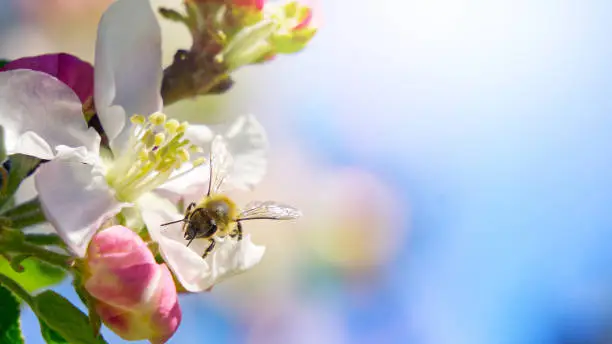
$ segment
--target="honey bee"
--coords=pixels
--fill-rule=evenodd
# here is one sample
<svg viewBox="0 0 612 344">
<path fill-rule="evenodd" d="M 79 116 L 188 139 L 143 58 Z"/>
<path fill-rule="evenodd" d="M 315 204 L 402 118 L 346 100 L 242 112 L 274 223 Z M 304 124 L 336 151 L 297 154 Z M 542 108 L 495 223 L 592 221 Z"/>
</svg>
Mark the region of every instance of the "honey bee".
<svg viewBox="0 0 612 344">
<path fill-rule="evenodd" d="M 246 205 L 243 210 L 239 210 L 236 204 L 228 197 L 220 192 L 223 184 L 229 175 L 233 167 L 233 159 L 222 136 L 216 136 L 212 142 L 209 164 L 210 170 L 208 192 L 199 203 L 192 202 L 187 207 L 183 219 L 162 224 L 162 226 L 180 222 L 184 222 L 182 230 L 188 246 L 196 239 L 207 239 L 210 243 L 202 256 L 204 258 L 213 251 L 217 238 L 229 237 L 240 241 L 243 235 L 242 222 L 250 220 L 289 220 L 298 218 L 302 215 L 300 211 L 293 207 L 272 201 L 257 202 L 251 202 Z"/>
</svg>

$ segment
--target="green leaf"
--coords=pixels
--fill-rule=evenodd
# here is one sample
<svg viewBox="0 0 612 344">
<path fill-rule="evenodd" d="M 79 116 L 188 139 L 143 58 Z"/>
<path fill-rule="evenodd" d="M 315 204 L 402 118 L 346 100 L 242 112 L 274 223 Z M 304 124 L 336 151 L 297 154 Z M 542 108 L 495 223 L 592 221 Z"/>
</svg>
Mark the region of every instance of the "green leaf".
<svg viewBox="0 0 612 344">
<path fill-rule="evenodd" d="M 53 291 L 47 290 L 35 296 L 34 299 L 35 312 L 39 317 L 43 321 L 53 330 L 62 337 L 67 339 L 72 344 L 98 344 L 106 342 L 100 336 L 96 337 L 93 333 L 90 325 L 88 317 L 65 298 Z"/>
<path fill-rule="evenodd" d="M 0 343 L 15 344 L 25 343 L 21 333 L 19 320 L 20 312 L 20 303 L 16 297 L 8 290 L 0 285 Z"/>
<path fill-rule="evenodd" d="M 26 259 L 21 264 L 25 270 L 20 273 L 13 270 L 8 262 L 4 258 L 0 258 L 0 272 L 14 280 L 26 290 L 30 292 L 60 283 L 66 276 L 66 272 L 64 270 L 37 260 L 33 258 Z"/>
<path fill-rule="evenodd" d="M 7 64 L 12 61 L 4 59 L 3 59 L 0 59 L 0 68 L 5 67 L 3 66 Z"/>
<path fill-rule="evenodd" d="M 48 344 L 70 344 L 67 340 L 62 337 L 59 333 L 50 328 L 47 324 L 42 321 L 40 321 L 41 332 L 42 336 L 46 342 Z"/>
</svg>

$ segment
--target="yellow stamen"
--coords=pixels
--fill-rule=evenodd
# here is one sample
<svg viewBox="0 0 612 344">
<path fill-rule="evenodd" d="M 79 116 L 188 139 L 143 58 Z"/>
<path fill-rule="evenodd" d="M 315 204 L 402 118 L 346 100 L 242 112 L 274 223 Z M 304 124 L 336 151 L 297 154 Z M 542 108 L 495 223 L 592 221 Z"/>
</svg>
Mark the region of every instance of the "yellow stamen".
<svg viewBox="0 0 612 344">
<path fill-rule="evenodd" d="M 206 158 L 202 157 L 195 159 L 192 164 L 193 164 L 194 168 L 195 167 L 199 166 L 205 163 L 206 162 Z"/>
<path fill-rule="evenodd" d="M 165 135 L 162 133 L 157 133 L 154 138 L 154 145 L 156 146 L 160 146 L 165 140 Z"/>
<path fill-rule="evenodd" d="M 130 121 L 134 124 L 141 125 L 145 123 L 145 117 L 141 115 L 137 114 L 134 115 L 130 117 Z"/>
<path fill-rule="evenodd" d="M 154 125 L 163 125 L 166 121 L 166 115 L 160 112 L 157 112 L 149 116 L 149 122 Z"/>
<path fill-rule="evenodd" d="M 170 135 L 172 135 L 176 134 L 178 129 L 180 125 L 178 121 L 174 119 L 171 119 L 167 121 L 164 126 L 167 131 Z"/>
</svg>

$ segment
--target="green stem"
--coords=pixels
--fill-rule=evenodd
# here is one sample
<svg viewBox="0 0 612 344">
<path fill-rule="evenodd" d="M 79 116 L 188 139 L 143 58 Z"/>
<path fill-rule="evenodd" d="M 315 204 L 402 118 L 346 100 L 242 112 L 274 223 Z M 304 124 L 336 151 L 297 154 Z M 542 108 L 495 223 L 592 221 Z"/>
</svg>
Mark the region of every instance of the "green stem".
<svg viewBox="0 0 612 344">
<path fill-rule="evenodd" d="M 8 289 L 34 309 L 34 301 L 32 296 L 23 288 L 16 282 L 14 280 L 3 274 L 0 274 L 0 284 L 4 285 Z"/>
<path fill-rule="evenodd" d="M 58 236 L 54 234 L 25 234 L 25 241 L 32 244 L 40 246 L 46 246 L 53 245 L 57 246 L 64 247 L 65 245 L 62 239 Z"/>
<path fill-rule="evenodd" d="M 51 251 L 39 246 L 32 244 L 24 242 L 19 245 L 15 251 L 21 254 L 28 254 L 48 263 L 61 267 L 65 269 L 69 269 L 69 261 L 73 258 L 70 256 L 58 253 Z M 15 249 L 14 248 L 8 249 L 12 251 Z"/>
</svg>

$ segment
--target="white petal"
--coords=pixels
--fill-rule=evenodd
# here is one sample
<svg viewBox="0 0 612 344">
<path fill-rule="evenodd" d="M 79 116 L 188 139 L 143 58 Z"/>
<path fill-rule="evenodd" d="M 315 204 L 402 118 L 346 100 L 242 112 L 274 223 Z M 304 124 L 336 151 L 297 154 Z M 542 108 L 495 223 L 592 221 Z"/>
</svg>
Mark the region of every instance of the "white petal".
<svg viewBox="0 0 612 344">
<path fill-rule="evenodd" d="M 268 143 L 265 130 L 253 115 L 248 115 L 237 118 L 227 129 L 224 134 L 228 148 L 231 153 L 234 160 L 234 168 L 227 182 L 232 187 L 237 189 L 250 190 L 263 179 L 267 170 L 267 155 Z"/>
<path fill-rule="evenodd" d="M 99 22 L 95 59 L 95 105 L 102 125 L 111 142 L 111 148 L 117 150 L 125 143 L 129 135 L 129 125 L 126 117 L 135 114 L 149 115 L 162 109 L 162 102 L 160 92 L 162 76 L 161 53 L 161 29 L 148 0 L 119 0 L 109 6 Z"/>
<path fill-rule="evenodd" d="M 179 202 L 181 199 L 187 202 L 196 201 L 204 196 L 208 188 L 209 170 L 207 165 L 201 165 L 175 179 L 170 180 L 154 190 L 155 193 L 175 203 Z M 179 169 L 178 174 L 191 167 L 191 166 Z"/>
<path fill-rule="evenodd" d="M 41 204 L 47 218 L 71 250 L 78 256 L 84 256 L 90 239 L 105 221 L 115 215 L 128 204 L 121 203 L 115 199 L 114 193 L 105 182 L 104 178 L 98 170 L 99 166 L 61 159 L 57 159 L 41 165 L 35 176 L 36 186 Z"/>
<path fill-rule="evenodd" d="M 193 144 L 204 149 L 204 156 L 209 157 L 211 142 L 216 133 L 220 133 L 224 136 L 225 141 L 234 161 L 232 171 L 226 182 L 229 187 L 225 189 L 235 189 L 250 190 L 264 178 L 267 168 L 267 155 L 268 143 L 264 127 L 251 115 L 239 117 L 228 125 L 213 126 L 191 125 L 185 135 Z M 157 189 L 156 193 L 175 202 L 179 199 L 194 200 L 201 198 L 208 190 L 209 171 L 207 166 L 202 166 L 164 184 Z"/>
<path fill-rule="evenodd" d="M 0 125 L 4 126 L 5 136 L 5 142 L 8 154 L 20 153 L 48 160 L 52 159 L 57 155 L 56 146 L 63 145 L 74 147 L 84 146 L 87 150 L 97 154 L 99 147 L 100 138 L 93 128 L 88 128 L 83 116 L 81 102 L 75 93 L 66 85 L 50 75 L 40 72 L 28 70 L 14 70 L 0 73 Z"/>
<path fill-rule="evenodd" d="M 228 238 L 217 241 L 216 247 L 206 259 L 202 259 L 201 255 L 208 246 L 207 240 L 196 240 L 188 248 L 181 232 L 182 223 L 161 227 L 161 224 L 180 219 L 184 216 L 174 210 L 172 204 L 166 200 L 157 199 L 156 201 L 147 203 L 139 202 L 144 220 L 147 225 L 151 238 L 159 244 L 161 254 L 177 279 L 186 290 L 192 292 L 199 292 L 207 289 L 230 277 L 248 270 L 261 261 L 266 247 L 254 245 L 248 235 L 239 241 Z"/>
</svg>

